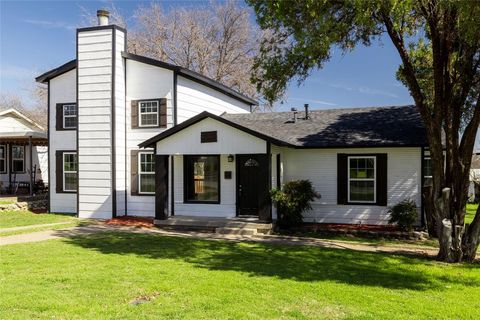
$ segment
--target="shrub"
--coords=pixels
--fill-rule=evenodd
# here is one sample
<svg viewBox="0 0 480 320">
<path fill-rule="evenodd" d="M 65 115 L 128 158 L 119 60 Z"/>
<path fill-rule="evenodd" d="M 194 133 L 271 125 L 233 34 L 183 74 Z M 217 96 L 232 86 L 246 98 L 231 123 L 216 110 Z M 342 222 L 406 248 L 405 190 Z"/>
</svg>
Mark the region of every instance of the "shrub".
<svg viewBox="0 0 480 320">
<path fill-rule="evenodd" d="M 415 201 L 409 199 L 405 199 L 400 202 L 391 208 L 390 208 L 389 212 L 391 216 L 389 222 L 390 223 L 396 223 L 401 229 L 411 231 L 413 228 L 413 224 L 416 222 L 418 215 L 417 207 Z"/>
<path fill-rule="evenodd" d="M 284 184 L 282 189 L 273 189 L 271 192 L 271 198 L 277 208 L 277 224 L 283 228 L 287 228 L 300 225 L 303 221 L 302 213 L 307 210 L 311 210 L 311 202 L 316 198 L 320 197 L 313 188 L 312 183 L 308 180 L 298 180 L 294 181 L 290 181 Z"/>
</svg>

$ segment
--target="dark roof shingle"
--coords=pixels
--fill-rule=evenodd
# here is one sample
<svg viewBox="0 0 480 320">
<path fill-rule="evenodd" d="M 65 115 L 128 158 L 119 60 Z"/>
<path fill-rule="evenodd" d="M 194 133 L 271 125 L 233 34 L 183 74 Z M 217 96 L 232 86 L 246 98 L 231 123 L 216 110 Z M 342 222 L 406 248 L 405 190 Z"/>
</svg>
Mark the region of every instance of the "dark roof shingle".
<svg viewBox="0 0 480 320">
<path fill-rule="evenodd" d="M 426 133 L 420 115 L 414 106 L 401 106 L 399 107 L 380 107 L 316 110 L 311 110 L 309 119 L 304 119 L 304 112 L 299 112 L 297 121 L 293 123 L 293 112 L 285 112 L 255 113 L 247 114 L 223 114 L 223 118 L 273 138 L 283 141 L 296 147 L 317 148 L 348 147 L 413 146 L 427 146 Z"/>
</svg>

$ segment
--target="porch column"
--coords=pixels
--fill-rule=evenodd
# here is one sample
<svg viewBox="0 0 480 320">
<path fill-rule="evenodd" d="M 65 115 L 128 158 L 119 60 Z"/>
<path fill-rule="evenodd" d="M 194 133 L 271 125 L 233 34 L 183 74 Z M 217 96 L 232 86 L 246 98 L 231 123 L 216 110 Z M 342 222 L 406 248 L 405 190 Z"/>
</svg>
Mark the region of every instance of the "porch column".
<svg viewBox="0 0 480 320">
<path fill-rule="evenodd" d="M 168 218 L 168 168 L 169 166 L 168 162 L 169 156 L 165 155 L 155 155 L 155 219 L 164 220 Z"/>
<path fill-rule="evenodd" d="M 34 184 L 33 178 L 33 174 L 32 169 L 33 171 L 32 158 L 33 160 L 32 151 L 32 136 L 29 136 L 29 161 L 30 173 L 30 177 L 29 192 L 31 197 L 33 194 L 33 182 Z"/>
</svg>

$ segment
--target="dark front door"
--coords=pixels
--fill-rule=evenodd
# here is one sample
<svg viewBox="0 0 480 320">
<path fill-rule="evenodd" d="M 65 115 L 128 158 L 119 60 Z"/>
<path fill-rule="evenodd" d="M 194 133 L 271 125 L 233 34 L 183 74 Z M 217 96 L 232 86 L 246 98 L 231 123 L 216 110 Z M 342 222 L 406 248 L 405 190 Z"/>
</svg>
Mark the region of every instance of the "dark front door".
<svg viewBox="0 0 480 320">
<path fill-rule="evenodd" d="M 269 176 L 268 174 L 269 166 L 267 155 L 259 154 L 253 154 L 249 155 L 236 155 L 237 171 L 237 211 L 238 215 L 253 215 L 258 216 L 262 220 L 269 220 L 270 213 L 269 200 L 269 190 L 268 186 Z"/>
</svg>

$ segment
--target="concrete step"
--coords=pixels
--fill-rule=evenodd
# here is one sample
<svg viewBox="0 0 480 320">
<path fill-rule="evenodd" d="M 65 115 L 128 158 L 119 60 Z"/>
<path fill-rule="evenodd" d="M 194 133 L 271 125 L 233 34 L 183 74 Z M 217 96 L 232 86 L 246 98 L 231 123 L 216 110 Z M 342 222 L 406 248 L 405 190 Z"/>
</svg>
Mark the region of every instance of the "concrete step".
<svg viewBox="0 0 480 320">
<path fill-rule="evenodd" d="M 221 234 L 243 235 L 254 235 L 258 232 L 257 231 L 256 229 L 248 228 L 241 228 L 223 227 L 220 227 L 216 228 L 216 233 Z"/>
</svg>

